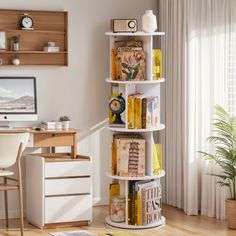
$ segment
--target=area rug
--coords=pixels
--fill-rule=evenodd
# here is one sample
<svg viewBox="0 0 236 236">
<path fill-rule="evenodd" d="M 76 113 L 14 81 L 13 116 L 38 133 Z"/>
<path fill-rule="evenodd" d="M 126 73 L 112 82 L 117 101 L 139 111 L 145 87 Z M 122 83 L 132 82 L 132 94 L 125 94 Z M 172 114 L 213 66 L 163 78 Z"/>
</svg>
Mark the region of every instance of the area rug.
<svg viewBox="0 0 236 236">
<path fill-rule="evenodd" d="M 50 235 L 55 236 L 132 236 L 132 234 L 125 232 L 119 231 L 121 232 L 111 232 L 99 233 L 97 234 L 91 233 L 87 231 L 69 231 L 71 232 L 67 231 L 69 232 L 56 232 L 50 233 Z"/>
</svg>

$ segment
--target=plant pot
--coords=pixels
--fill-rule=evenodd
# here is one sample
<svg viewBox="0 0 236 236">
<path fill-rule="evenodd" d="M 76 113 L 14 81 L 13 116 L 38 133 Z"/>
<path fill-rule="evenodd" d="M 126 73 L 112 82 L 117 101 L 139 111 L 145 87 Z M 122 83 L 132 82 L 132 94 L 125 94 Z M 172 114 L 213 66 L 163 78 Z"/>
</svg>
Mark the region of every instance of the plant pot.
<svg viewBox="0 0 236 236">
<path fill-rule="evenodd" d="M 19 51 L 20 46 L 19 43 L 13 43 L 13 51 Z"/>
<path fill-rule="evenodd" d="M 226 208 L 227 220 L 228 228 L 232 229 L 236 229 L 236 200 L 227 199 L 226 202 Z"/>
<path fill-rule="evenodd" d="M 61 130 L 62 128 L 62 122 L 57 122 L 56 124 L 56 128 L 57 130 Z"/>
<path fill-rule="evenodd" d="M 62 124 L 62 129 L 64 130 L 68 130 L 69 129 L 70 121 L 63 121 Z"/>
</svg>

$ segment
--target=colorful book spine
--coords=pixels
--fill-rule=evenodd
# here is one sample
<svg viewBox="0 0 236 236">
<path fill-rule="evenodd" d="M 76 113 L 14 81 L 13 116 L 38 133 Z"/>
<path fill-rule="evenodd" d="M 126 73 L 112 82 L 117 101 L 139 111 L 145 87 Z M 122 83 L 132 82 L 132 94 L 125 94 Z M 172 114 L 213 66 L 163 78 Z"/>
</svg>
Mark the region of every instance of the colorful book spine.
<svg viewBox="0 0 236 236">
<path fill-rule="evenodd" d="M 152 114 L 152 125 L 153 127 L 157 127 L 158 125 L 158 97 L 153 97 L 153 102 L 152 107 L 153 105 Z"/>
<path fill-rule="evenodd" d="M 147 120 L 146 122 L 147 112 L 147 98 L 143 98 L 142 101 L 142 128 L 145 129 L 146 129 L 146 124 Z"/>
<path fill-rule="evenodd" d="M 129 95 L 128 98 L 128 128 L 130 129 L 134 129 L 135 127 L 135 100 L 133 95 Z"/>
<path fill-rule="evenodd" d="M 137 129 L 141 129 L 142 127 L 142 99 L 139 97 L 135 97 L 134 103 L 135 119 L 135 128 Z"/>
<path fill-rule="evenodd" d="M 162 78 L 162 54 L 161 50 L 157 49 L 154 49 L 152 52 L 152 64 L 153 62 L 152 71 L 152 76 L 153 80 L 157 80 Z"/>
<path fill-rule="evenodd" d="M 153 175 L 156 175 L 160 173 L 162 169 L 162 145 L 160 144 L 153 144 L 153 148 L 152 161 L 153 168 L 152 169 Z"/>
</svg>

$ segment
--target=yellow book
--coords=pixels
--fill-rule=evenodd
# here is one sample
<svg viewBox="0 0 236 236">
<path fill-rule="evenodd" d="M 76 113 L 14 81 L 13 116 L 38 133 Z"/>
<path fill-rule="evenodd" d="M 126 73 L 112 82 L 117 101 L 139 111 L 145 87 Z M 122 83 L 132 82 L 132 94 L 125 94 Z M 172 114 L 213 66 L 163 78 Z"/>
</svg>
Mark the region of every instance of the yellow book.
<svg viewBox="0 0 236 236">
<path fill-rule="evenodd" d="M 119 196 L 120 194 L 120 187 L 119 183 L 112 183 L 111 185 L 110 183 L 109 194 L 109 204 L 110 202 L 109 207 L 109 212 L 111 212 L 111 207 L 112 197 L 115 196 Z"/>
<path fill-rule="evenodd" d="M 141 129 L 142 127 L 142 95 L 136 95 L 134 101 L 134 108 L 135 120 L 134 125 L 135 123 L 135 128 L 137 129 Z"/>
<path fill-rule="evenodd" d="M 116 51 L 115 49 L 111 49 L 111 76 L 112 80 L 115 80 L 116 78 L 116 73 L 117 75 L 116 70 Z"/>
<path fill-rule="evenodd" d="M 134 129 L 135 127 L 135 114 L 134 107 L 135 99 L 133 95 L 129 95 L 128 98 L 128 128 L 130 129 Z"/>
<path fill-rule="evenodd" d="M 162 78 L 162 54 L 161 50 L 157 49 L 153 49 L 152 54 L 152 60 L 153 64 L 152 69 L 152 76 L 153 80 L 157 80 Z"/>
<path fill-rule="evenodd" d="M 160 173 L 162 169 L 162 145 L 160 144 L 153 144 L 152 162 L 153 168 L 153 175 L 156 175 Z"/>
</svg>

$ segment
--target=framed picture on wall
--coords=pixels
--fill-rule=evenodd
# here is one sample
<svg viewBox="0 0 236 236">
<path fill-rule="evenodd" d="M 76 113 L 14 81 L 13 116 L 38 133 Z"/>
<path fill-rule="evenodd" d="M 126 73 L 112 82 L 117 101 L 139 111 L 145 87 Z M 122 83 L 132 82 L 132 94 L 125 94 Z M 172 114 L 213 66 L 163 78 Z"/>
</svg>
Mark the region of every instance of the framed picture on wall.
<svg viewBox="0 0 236 236">
<path fill-rule="evenodd" d="M 6 32 L 4 31 L 0 31 L 0 50 L 6 50 Z"/>
</svg>

